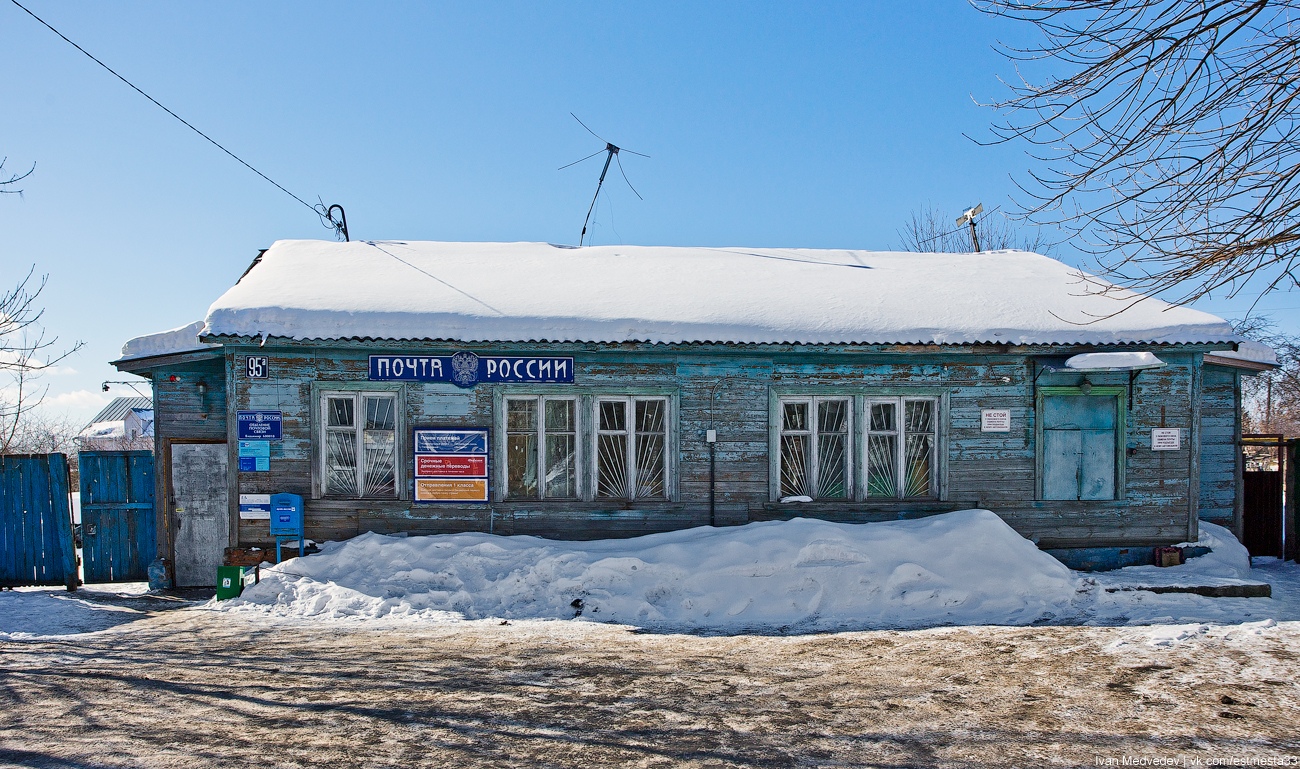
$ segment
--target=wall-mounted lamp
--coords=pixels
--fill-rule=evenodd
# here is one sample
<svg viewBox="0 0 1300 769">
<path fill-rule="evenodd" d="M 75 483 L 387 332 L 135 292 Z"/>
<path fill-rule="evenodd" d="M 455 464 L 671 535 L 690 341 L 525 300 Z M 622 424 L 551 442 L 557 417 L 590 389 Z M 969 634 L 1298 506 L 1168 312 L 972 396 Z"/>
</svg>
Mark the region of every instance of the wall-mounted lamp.
<svg viewBox="0 0 1300 769">
<path fill-rule="evenodd" d="M 208 389 L 208 385 L 203 381 L 199 381 L 196 386 L 200 397 L 206 396 Z"/>
<path fill-rule="evenodd" d="M 1092 384 L 1085 376 L 1080 386 L 1080 390 L 1085 396 L 1090 394 L 1093 388 Z"/>
<path fill-rule="evenodd" d="M 138 396 L 145 397 L 150 397 L 140 391 L 136 386 L 145 382 L 137 382 L 117 380 L 107 380 L 101 383 L 101 390 L 104 392 L 109 392 L 112 385 L 125 385 L 131 388 Z"/>
</svg>

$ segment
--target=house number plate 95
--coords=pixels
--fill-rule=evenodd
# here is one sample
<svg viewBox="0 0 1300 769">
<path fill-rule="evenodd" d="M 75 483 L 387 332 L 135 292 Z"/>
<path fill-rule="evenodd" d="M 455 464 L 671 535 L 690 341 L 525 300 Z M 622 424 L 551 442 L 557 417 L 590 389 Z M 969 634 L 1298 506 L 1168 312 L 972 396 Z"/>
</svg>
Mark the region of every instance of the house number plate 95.
<svg viewBox="0 0 1300 769">
<path fill-rule="evenodd" d="M 246 373 L 248 378 L 253 379 L 267 378 L 268 374 L 268 356 L 248 356 L 246 363 Z"/>
</svg>

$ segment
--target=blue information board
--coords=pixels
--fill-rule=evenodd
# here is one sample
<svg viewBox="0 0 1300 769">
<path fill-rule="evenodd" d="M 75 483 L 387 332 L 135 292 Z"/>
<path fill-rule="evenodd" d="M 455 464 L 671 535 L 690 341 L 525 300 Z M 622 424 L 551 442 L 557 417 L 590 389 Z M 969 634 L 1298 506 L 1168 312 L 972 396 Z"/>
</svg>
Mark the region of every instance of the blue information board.
<svg viewBox="0 0 1300 769">
<path fill-rule="evenodd" d="M 259 441 L 282 440 L 282 411 L 237 411 L 237 440 L 244 441 Z"/>
<path fill-rule="evenodd" d="M 401 381 L 450 382 L 462 387 L 471 388 L 480 383 L 574 383 L 574 362 L 572 357 L 515 356 L 479 356 L 474 353 L 463 351 L 449 356 L 376 354 L 369 356 L 369 379 L 373 381 Z"/>
</svg>

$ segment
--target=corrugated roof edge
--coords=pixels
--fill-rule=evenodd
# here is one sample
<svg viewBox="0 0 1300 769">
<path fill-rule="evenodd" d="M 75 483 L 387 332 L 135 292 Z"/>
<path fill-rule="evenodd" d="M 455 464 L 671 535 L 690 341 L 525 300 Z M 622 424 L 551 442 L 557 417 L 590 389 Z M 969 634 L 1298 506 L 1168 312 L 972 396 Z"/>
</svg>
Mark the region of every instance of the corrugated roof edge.
<svg viewBox="0 0 1300 769">
<path fill-rule="evenodd" d="M 302 338 L 271 336 L 267 338 L 218 334 L 200 336 L 202 342 L 216 344 L 251 344 L 259 346 L 272 343 L 370 342 L 398 342 L 475 345 L 512 344 L 631 344 L 661 347 L 703 345 L 733 347 L 799 346 L 803 347 L 916 345 L 946 347 L 996 346 L 1025 347 L 1052 346 L 1125 346 L 1159 345 L 1173 347 L 1215 345 L 1230 345 L 1233 350 L 1242 339 L 1238 337 L 1172 341 L 1155 339 L 1112 342 L 1084 339 L 1064 341 L 1012 342 L 1002 339 L 996 339 L 959 342 L 939 342 L 924 340 L 898 341 L 810 342 L 806 341 L 748 342 L 713 340 L 698 340 L 674 342 L 664 342 L 647 340 L 543 339 L 539 338 L 503 340 L 495 339 L 464 339 L 413 337 L 308 337 Z"/>
</svg>

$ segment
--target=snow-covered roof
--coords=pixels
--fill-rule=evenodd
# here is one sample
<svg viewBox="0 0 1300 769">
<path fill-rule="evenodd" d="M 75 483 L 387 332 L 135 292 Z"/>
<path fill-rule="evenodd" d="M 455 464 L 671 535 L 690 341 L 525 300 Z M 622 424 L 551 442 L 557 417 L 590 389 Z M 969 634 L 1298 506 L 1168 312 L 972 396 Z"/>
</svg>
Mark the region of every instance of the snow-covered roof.
<svg viewBox="0 0 1300 769">
<path fill-rule="evenodd" d="M 204 337 L 282 337 L 302 340 L 359 338 L 409 340 L 689 343 L 1013 343 L 1018 344 L 1215 343 L 1239 340 L 1225 320 L 1206 313 L 1146 298 L 1120 313 L 1137 295 L 1121 291 L 1105 297 L 1074 268 L 1044 256 L 1020 251 L 946 254 L 836 250 L 615 246 L 572 248 L 541 243 L 335 242 L 298 240 L 276 242 L 244 276 L 209 308 Z"/>
<path fill-rule="evenodd" d="M 123 345 L 121 360 L 127 360 L 196 351 L 214 347 L 219 345 L 199 341 L 199 336 L 203 331 L 204 325 L 203 321 L 196 321 L 185 326 L 165 331 L 145 335 L 131 339 Z"/>
<path fill-rule="evenodd" d="M 91 424 L 100 422 L 121 421 L 131 411 L 143 409 L 152 410 L 152 399 L 146 396 L 126 396 L 115 398 L 91 420 Z"/>
<path fill-rule="evenodd" d="M 1274 349 L 1266 344 L 1253 341 L 1241 341 L 1236 351 L 1217 351 L 1213 354 L 1217 357 L 1262 364 L 1272 367 L 1277 367 L 1279 363 Z"/>
<path fill-rule="evenodd" d="M 125 437 L 125 421 L 120 420 L 94 422 L 83 429 L 77 437 L 81 439 L 104 439 Z"/>
</svg>

